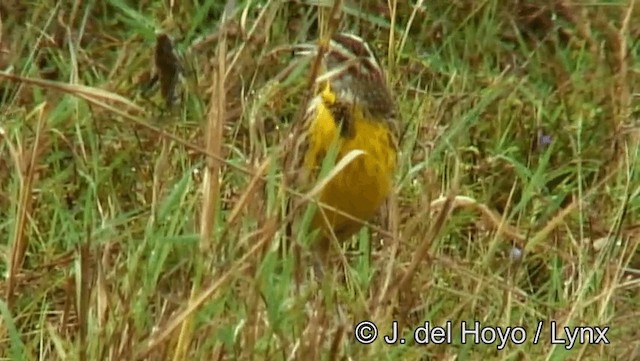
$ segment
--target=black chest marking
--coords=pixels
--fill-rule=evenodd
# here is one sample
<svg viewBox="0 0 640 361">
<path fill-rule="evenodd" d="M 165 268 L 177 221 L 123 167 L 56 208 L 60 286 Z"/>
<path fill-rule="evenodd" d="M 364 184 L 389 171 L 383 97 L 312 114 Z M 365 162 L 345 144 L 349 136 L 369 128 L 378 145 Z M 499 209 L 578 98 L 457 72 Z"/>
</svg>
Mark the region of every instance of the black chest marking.
<svg viewBox="0 0 640 361">
<path fill-rule="evenodd" d="M 354 105 L 338 101 L 332 104 L 327 104 L 327 108 L 331 113 L 336 123 L 336 126 L 340 128 L 340 136 L 343 138 L 352 139 L 355 135 L 355 130 L 353 113 L 355 109 L 353 109 Z"/>
</svg>

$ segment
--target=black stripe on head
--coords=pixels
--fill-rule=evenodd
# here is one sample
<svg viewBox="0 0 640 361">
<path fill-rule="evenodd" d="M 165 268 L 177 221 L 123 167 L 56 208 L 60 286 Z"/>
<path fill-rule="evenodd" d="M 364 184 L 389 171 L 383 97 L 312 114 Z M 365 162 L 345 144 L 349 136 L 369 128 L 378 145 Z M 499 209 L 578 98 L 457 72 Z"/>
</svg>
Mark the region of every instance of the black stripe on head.
<svg viewBox="0 0 640 361">
<path fill-rule="evenodd" d="M 382 68 L 376 55 L 365 41 L 359 37 L 351 34 L 339 33 L 333 36 L 330 45 L 329 53 L 327 54 L 328 60 L 334 66 L 339 66 L 348 62 L 354 62 L 350 68 L 360 72 L 362 76 L 372 77 L 378 80 L 383 80 L 384 76 Z"/>
</svg>

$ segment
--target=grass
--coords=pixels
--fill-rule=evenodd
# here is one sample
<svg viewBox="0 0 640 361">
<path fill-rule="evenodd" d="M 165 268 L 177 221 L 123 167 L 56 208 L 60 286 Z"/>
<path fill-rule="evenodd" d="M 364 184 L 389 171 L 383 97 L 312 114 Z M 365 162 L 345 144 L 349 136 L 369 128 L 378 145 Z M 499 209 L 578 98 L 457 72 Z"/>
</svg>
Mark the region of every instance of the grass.
<svg viewBox="0 0 640 361">
<path fill-rule="evenodd" d="M 292 58 L 282 47 L 317 37 L 319 24 L 328 24 L 328 2 L 156 2 L 111 1 L 0 3 L 0 252 L 3 258 L 0 309 L 0 360 L 211 360 L 381 359 L 386 360 L 633 360 L 639 358 L 638 336 L 639 192 L 637 99 L 639 11 L 634 2 L 497 1 L 371 2 L 358 0 L 344 3 L 339 29 L 359 33 L 377 49 L 395 93 L 405 129 L 394 193 L 381 215 L 357 235 L 350 250 L 345 250 L 346 282 L 333 271 L 320 283 L 308 281 L 306 261 L 297 262 L 294 253 L 306 254 L 306 233 L 292 249 L 284 250 L 286 220 L 307 221 L 309 214 L 285 214 L 286 200 L 301 196 L 282 185 L 282 148 L 304 98 L 309 67 L 288 67 Z M 157 30 L 171 34 L 184 69 L 178 104 L 167 109 L 158 89 L 142 92 L 153 73 L 153 49 Z M 461 321 L 489 327 L 522 327 L 525 342 L 461 343 Z M 563 345 L 551 343 L 551 322 L 558 327 L 608 327 L 608 343 Z M 415 345 L 413 330 L 428 321 L 432 328 L 452 324 L 450 343 Z M 353 330 L 365 319 L 378 325 L 379 337 L 367 346 L 356 341 Z M 395 320 L 406 345 L 384 343 Z M 561 330 L 555 338 L 569 337 Z"/>
</svg>

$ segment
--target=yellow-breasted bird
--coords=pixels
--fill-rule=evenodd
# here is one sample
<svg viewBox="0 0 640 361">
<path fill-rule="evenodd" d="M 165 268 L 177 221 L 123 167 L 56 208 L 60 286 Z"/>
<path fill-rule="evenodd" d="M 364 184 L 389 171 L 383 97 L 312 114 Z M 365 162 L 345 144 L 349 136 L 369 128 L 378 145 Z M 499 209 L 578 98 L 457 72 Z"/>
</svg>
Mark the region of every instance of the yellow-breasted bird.
<svg viewBox="0 0 640 361">
<path fill-rule="evenodd" d="M 335 236 L 339 241 L 343 241 L 361 229 L 362 223 L 343 214 L 347 214 L 362 221 L 369 221 L 380 208 L 392 189 L 393 178 L 396 168 L 398 129 L 395 104 L 380 63 L 370 46 L 358 36 L 339 32 L 332 37 L 322 58 L 322 66 L 316 81 L 317 91 L 308 106 L 302 126 L 298 132 L 294 132 L 297 141 L 293 156 L 296 170 L 302 170 L 296 181 L 299 185 L 314 185 L 318 179 L 318 171 L 332 146 L 336 146 L 336 165 L 349 151 L 358 150 L 364 152 L 355 158 L 324 186 L 318 195 L 318 200 L 327 207 L 319 207 L 315 213 L 311 226 L 320 229 L 322 234 L 317 244 L 323 256 L 327 255 L 331 239 Z M 299 46 L 300 54 L 317 56 L 318 46 L 314 44 Z"/>
</svg>

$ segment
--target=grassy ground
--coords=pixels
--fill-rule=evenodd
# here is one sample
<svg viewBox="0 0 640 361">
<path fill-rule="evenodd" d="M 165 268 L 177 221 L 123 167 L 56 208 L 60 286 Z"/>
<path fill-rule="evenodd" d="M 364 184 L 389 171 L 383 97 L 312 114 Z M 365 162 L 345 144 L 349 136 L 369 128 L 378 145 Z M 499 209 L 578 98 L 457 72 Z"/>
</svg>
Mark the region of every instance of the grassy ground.
<svg viewBox="0 0 640 361">
<path fill-rule="evenodd" d="M 281 151 L 306 89 L 307 67 L 285 70 L 292 59 L 286 45 L 315 38 L 326 17 L 317 18 L 320 2 L 240 1 L 226 6 L 213 0 L 178 2 L 108 0 L 80 2 L 2 2 L 0 10 L 0 158 L 0 253 L 2 257 L 0 359 L 7 360 L 237 360 L 454 360 L 635 360 L 640 358 L 639 286 L 640 188 L 637 109 L 639 8 L 633 1 L 585 2 L 579 6 L 562 0 L 520 2 L 514 0 L 399 2 L 346 1 L 339 29 L 358 33 L 373 44 L 385 65 L 406 128 L 394 194 L 384 212 L 358 235 L 346 256 L 347 282 L 333 271 L 320 283 L 308 281 L 305 264 L 280 248 L 285 235 L 284 203 L 295 195 L 281 185 Z M 157 29 L 172 35 L 185 75 L 177 85 L 178 101 L 168 108 L 157 86 L 149 89 Z M 505 346 L 461 339 L 462 320 L 513 332 Z M 568 338 L 562 327 L 608 327 L 607 343 L 552 344 L 552 321 L 556 322 L 556 341 Z M 450 343 L 415 345 L 413 330 L 427 321 L 432 327 L 452 324 Z M 368 346 L 357 342 L 354 331 L 364 319 L 379 326 L 378 338 Z M 406 344 L 385 344 L 394 320 Z M 293 248 L 306 255 L 306 236 Z M 491 328 L 481 333 L 491 342 Z"/>
</svg>

